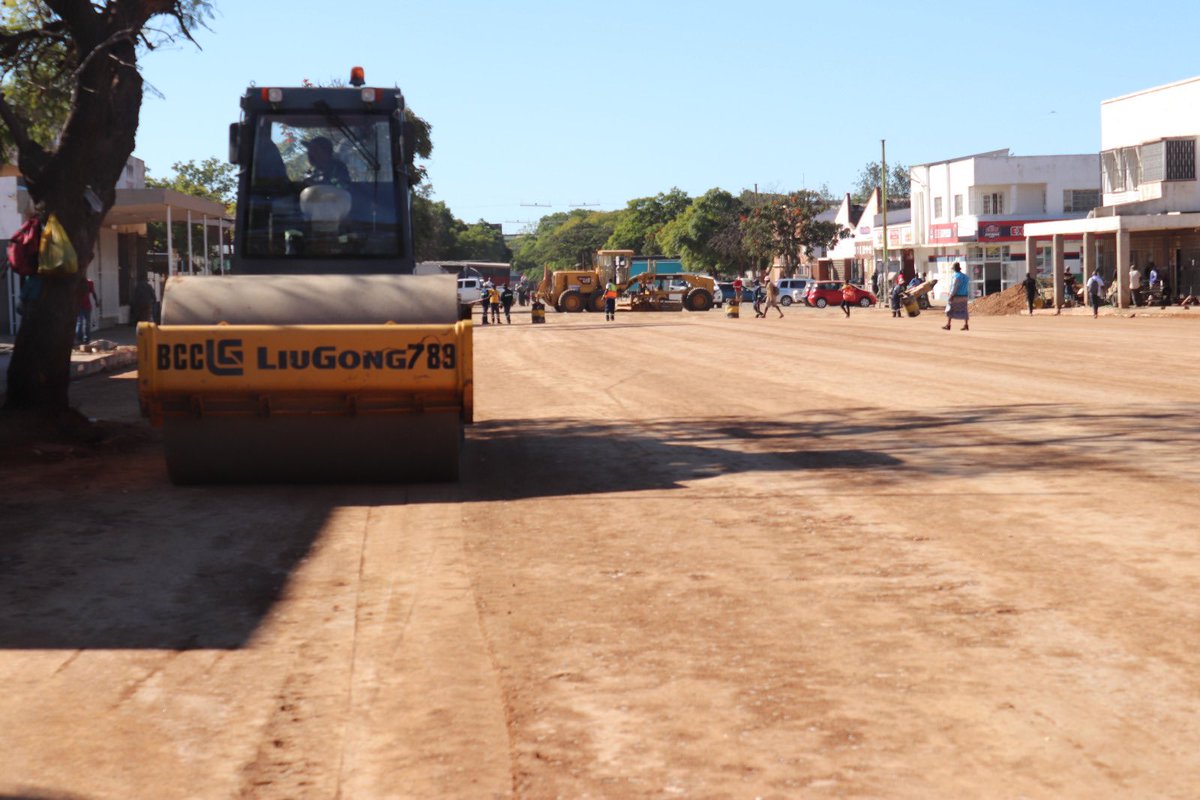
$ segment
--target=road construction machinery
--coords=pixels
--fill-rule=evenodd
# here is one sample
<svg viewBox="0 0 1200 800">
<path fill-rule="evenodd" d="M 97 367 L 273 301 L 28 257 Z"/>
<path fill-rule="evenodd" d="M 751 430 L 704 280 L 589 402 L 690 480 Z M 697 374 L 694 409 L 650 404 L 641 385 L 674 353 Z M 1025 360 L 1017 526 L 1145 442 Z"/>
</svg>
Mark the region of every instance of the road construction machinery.
<svg viewBox="0 0 1200 800">
<path fill-rule="evenodd" d="M 704 311 L 712 308 L 717 290 L 715 280 L 708 276 L 686 273 L 656 274 L 652 264 L 649 271 L 631 275 L 634 250 L 601 250 L 590 255 L 592 263 L 587 265 L 584 258 L 575 269 L 550 271 L 546 269 L 537 294 L 556 311 L 572 313 L 587 310 L 601 313 L 604 309 L 604 294 L 609 283 L 614 284 L 622 302 L 628 302 L 632 311 L 656 311 L 679 310 Z"/>
<path fill-rule="evenodd" d="M 164 289 L 161 324 L 141 323 L 138 329 L 139 389 L 143 412 L 162 428 L 169 476 L 177 483 L 240 482 L 382 482 L 456 479 L 464 425 L 472 421 L 473 381 L 471 323 L 459 320 L 455 275 L 414 275 L 414 266 L 404 98 L 397 89 L 368 88 L 358 67 L 345 87 L 250 88 L 241 99 L 241 120 L 230 127 L 230 160 L 240 168 L 234 244 L 228 274 L 169 277 Z"/>
</svg>

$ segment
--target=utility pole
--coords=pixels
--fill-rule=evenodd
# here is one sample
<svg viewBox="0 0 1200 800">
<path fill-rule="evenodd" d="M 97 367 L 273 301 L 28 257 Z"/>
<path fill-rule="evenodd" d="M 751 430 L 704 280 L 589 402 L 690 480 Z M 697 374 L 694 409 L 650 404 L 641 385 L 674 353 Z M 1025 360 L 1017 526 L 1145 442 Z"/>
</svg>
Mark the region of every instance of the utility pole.
<svg viewBox="0 0 1200 800">
<path fill-rule="evenodd" d="M 886 141 L 881 138 L 881 193 L 882 215 L 882 247 L 883 273 L 885 281 L 889 273 L 887 208 L 888 210 L 887 189 Z M 885 283 L 880 281 L 880 297 L 876 299 L 881 302 L 884 294 Z"/>
</svg>

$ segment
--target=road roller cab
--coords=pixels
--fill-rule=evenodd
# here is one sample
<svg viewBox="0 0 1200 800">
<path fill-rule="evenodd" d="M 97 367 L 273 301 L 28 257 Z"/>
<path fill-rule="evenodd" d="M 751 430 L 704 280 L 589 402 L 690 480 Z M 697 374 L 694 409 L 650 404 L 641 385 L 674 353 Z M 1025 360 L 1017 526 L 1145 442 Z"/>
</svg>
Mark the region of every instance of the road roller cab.
<svg viewBox="0 0 1200 800">
<path fill-rule="evenodd" d="M 164 429 L 168 471 L 175 482 L 244 482 L 441 480 L 457 477 L 463 425 L 472 421 L 471 322 L 459 320 L 456 280 L 452 275 L 414 275 L 414 266 L 404 98 L 399 91 L 366 87 L 357 67 L 348 87 L 249 88 L 241 100 L 242 118 L 230 128 L 230 160 L 240 168 L 235 235 L 229 275 L 173 275 L 164 288 L 161 325 L 139 325 L 139 390 L 144 413 Z"/>
</svg>

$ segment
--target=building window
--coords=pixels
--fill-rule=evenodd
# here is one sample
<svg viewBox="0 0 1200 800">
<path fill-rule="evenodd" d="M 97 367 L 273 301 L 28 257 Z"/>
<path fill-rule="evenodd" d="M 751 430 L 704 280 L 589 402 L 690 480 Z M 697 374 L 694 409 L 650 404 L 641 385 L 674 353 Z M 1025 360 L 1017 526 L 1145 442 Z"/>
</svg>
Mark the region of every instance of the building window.
<svg viewBox="0 0 1200 800">
<path fill-rule="evenodd" d="M 1142 145 L 1138 148 L 1140 175 L 1140 182 L 1162 181 L 1164 173 L 1164 142 L 1160 141 Z"/>
<path fill-rule="evenodd" d="M 1068 189 L 1063 191 L 1063 212 L 1082 212 L 1089 211 L 1100 206 L 1100 190 L 1088 189 Z"/>
<path fill-rule="evenodd" d="M 998 215 L 1004 213 L 1004 197 L 1003 193 L 985 193 L 983 196 L 983 208 L 982 213 L 986 215 Z"/>
<path fill-rule="evenodd" d="M 1196 176 L 1195 165 L 1195 140 L 1191 139 L 1165 140 L 1165 180 L 1195 180 Z"/>
<path fill-rule="evenodd" d="M 1119 168 L 1118 151 L 1106 151 L 1101 154 L 1102 174 L 1102 183 L 1104 191 L 1110 193 L 1116 193 L 1124 190 L 1124 180 Z"/>
<path fill-rule="evenodd" d="M 954 205 L 954 216 L 959 217 L 963 215 L 963 195 L 959 194 L 955 194 L 953 199 Z"/>
<path fill-rule="evenodd" d="M 942 212 L 942 197 L 935 197 L 933 203 L 933 215 L 935 219 L 941 219 L 943 215 Z"/>
<path fill-rule="evenodd" d="M 1135 147 L 1121 149 L 1120 154 L 1122 165 L 1122 169 L 1125 175 L 1125 180 L 1126 190 L 1132 190 L 1138 188 L 1141 173 L 1139 152 L 1139 148 Z"/>
</svg>

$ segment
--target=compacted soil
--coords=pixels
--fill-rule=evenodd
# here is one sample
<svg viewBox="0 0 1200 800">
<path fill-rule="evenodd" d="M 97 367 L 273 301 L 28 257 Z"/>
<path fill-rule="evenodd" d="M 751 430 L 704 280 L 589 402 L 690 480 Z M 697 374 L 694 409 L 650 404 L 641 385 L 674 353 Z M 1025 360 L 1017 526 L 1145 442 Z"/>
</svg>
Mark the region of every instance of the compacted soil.
<svg viewBox="0 0 1200 800">
<path fill-rule="evenodd" d="M 461 482 L 431 485 L 174 487 L 166 480 L 156 433 L 139 420 L 131 373 L 77 381 L 73 399 L 108 437 L 90 445 L 8 439 L 0 465 L 0 798 L 391 798 L 1194 797 L 1200 782 L 1200 374 L 1190 363 L 1199 327 L 1189 318 L 978 317 L 969 332 L 943 331 L 937 312 L 896 320 L 885 311 L 791 309 L 783 319 L 728 319 L 722 312 L 564 316 L 475 329 L 477 422 L 468 430 Z"/>
</svg>

